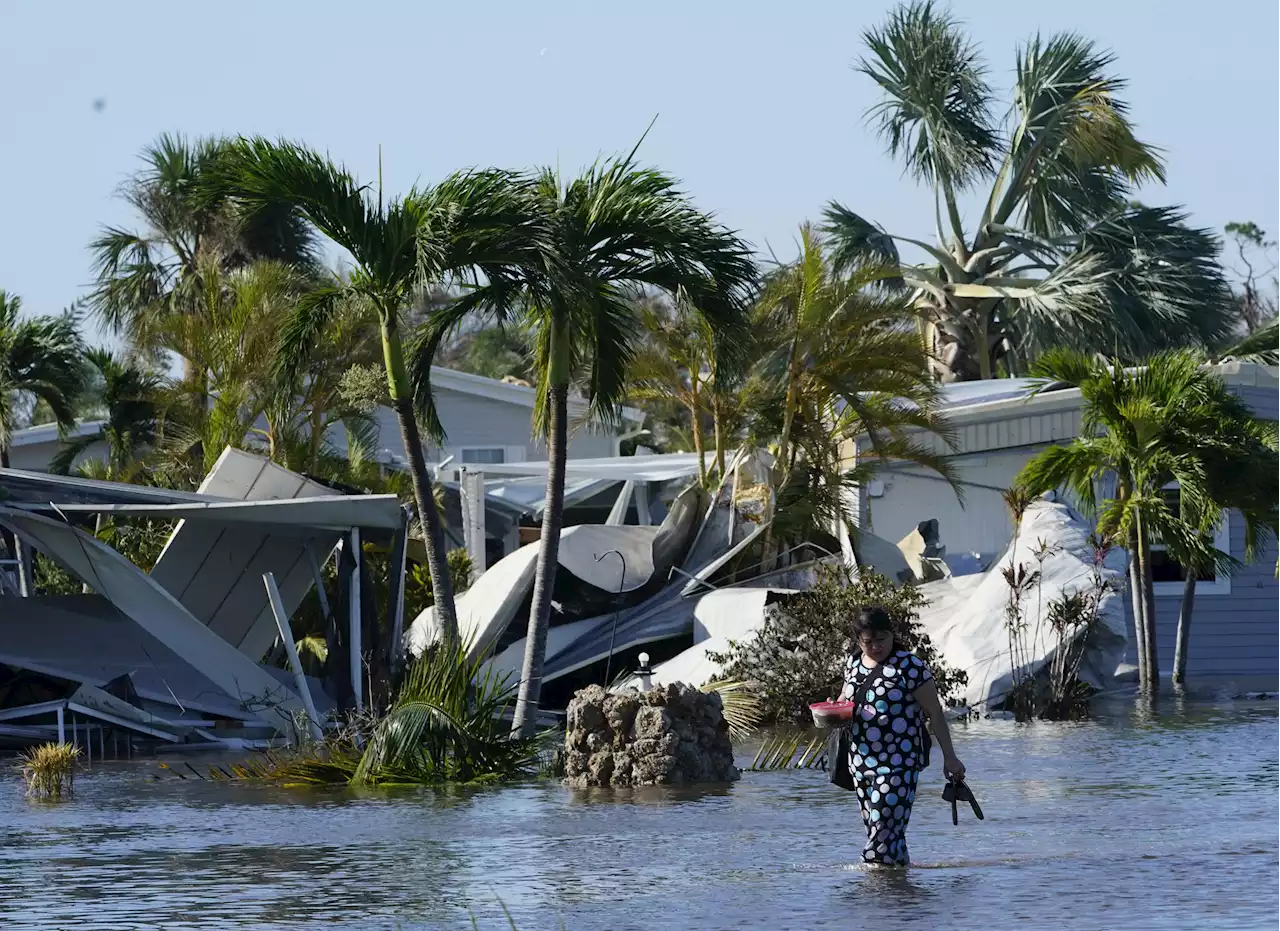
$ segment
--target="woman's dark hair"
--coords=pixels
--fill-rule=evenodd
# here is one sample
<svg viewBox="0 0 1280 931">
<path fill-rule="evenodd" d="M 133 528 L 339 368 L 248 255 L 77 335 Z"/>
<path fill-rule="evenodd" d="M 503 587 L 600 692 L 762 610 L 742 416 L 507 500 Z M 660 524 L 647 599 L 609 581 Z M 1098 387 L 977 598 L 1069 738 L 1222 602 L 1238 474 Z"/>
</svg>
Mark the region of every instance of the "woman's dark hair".
<svg viewBox="0 0 1280 931">
<path fill-rule="evenodd" d="M 864 635 L 870 633 L 888 632 L 893 633 L 894 627 L 891 617 L 886 608 L 880 605 L 869 605 L 861 608 L 854 614 L 851 627 L 853 637 L 855 641 Z"/>
</svg>

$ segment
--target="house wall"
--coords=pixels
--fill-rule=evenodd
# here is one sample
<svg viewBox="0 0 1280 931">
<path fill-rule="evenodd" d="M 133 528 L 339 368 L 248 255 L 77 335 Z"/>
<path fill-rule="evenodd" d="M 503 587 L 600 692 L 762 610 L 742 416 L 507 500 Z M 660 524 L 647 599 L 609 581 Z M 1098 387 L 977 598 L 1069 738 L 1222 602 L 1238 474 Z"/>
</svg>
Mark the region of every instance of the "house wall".
<svg viewBox="0 0 1280 931">
<path fill-rule="evenodd" d="M 1276 663 L 1280 647 L 1280 584 L 1276 580 L 1277 548 L 1273 540 L 1253 563 L 1244 565 L 1230 581 L 1230 594 L 1205 593 L 1202 585 L 1197 591 L 1188 646 L 1188 677 L 1192 685 L 1197 677 L 1246 689 L 1276 690 L 1280 676 Z M 1156 594 L 1158 661 L 1162 675 L 1168 678 L 1172 669 L 1181 596 Z M 1277 419 L 1280 408 L 1280 394 L 1274 384 L 1232 384 L 1230 389 L 1243 399 L 1260 418 Z M 1245 556 L 1245 526 L 1240 515 L 1229 515 L 1230 554 L 1241 561 Z M 1127 662 L 1136 663 L 1131 601 L 1126 602 L 1131 642 Z"/>
<path fill-rule="evenodd" d="M 963 485 L 963 505 L 949 485 L 932 471 L 898 464 L 880 470 L 876 488 L 863 489 L 857 497 L 865 526 L 880 537 L 896 543 L 921 521 L 932 518 L 939 520 L 939 535 L 949 554 L 978 553 L 991 559 L 1005 552 L 1014 531 L 1001 494 L 1029 459 L 1048 446 L 1072 440 L 1080 429 L 1079 392 L 1056 392 L 1029 407 L 1023 402 L 990 405 L 990 414 L 980 420 L 971 417 L 957 426 L 953 447 L 934 438 L 934 451 L 947 455 Z M 1252 564 L 1246 565 L 1230 581 L 1229 592 L 1219 592 L 1199 586 L 1188 648 L 1188 676 L 1246 688 L 1275 689 L 1280 678 L 1280 585 L 1276 578 L 1277 551 L 1274 543 Z M 1166 678 L 1171 674 L 1181 593 L 1157 594 L 1157 641 L 1160 670 Z M 1247 375 L 1231 387 L 1261 418 L 1278 419 L 1280 394 L 1266 371 Z M 1244 524 L 1238 513 L 1228 517 L 1230 554 L 1244 560 Z M 1126 662 L 1136 663 L 1130 595 L 1126 589 L 1124 600 L 1130 628 L 1130 644 Z"/>
<path fill-rule="evenodd" d="M 533 432 L 531 407 L 436 387 L 434 393 L 439 417 L 446 435 L 443 445 L 427 444 L 427 461 L 438 462 L 453 454 L 459 462 L 463 447 L 504 448 L 506 461 L 538 461 L 547 459 L 545 444 Z M 581 427 L 571 435 L 568 453 L 569 458 L 595 458 L 616 456 L 615 436 L 601 430 Z M 396 415 L 390 408 L 378 408 L 379 447 L 403 459 L 405 452 Z M 344 431 L 338 428 L 331 432 L 331 440 L 341 448 L 346 443 Z"/>
<path fill-rule="evenodd" d="M 24 443 L 10 447 L 10 467 L 31 471 L 48 472 L 51 461 L 62 445 L 55 437 L 51 439 L 33 443 Z M 73 469 L 84 461 L 94 459 L 105 459 L 108 453 L 108 449 L 106 443 L 94 443 L 73 460 Z"/>
</svg>

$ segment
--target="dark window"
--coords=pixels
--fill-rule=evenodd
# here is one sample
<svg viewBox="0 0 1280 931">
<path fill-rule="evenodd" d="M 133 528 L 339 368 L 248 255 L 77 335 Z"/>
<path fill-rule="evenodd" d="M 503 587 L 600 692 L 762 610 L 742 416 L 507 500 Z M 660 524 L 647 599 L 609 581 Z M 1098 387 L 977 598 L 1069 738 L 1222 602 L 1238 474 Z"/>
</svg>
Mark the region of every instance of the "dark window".
<svg viewBox="0 0 1280 931">
<path fill-rule="evenodd" d="M 461 454 L 461 464 L 501 464 L 505 462 L 505 449 L 499 448 L 484 448 L 462 449 Z"/>
<path fill-rule="evenodd" d="M 1172 559 L 1161 544 L 1156 543 L 1151 546 L 1152 578 L 1154 582 L 1181 582 L 1186 580 L 1185 569 Z M 1163 489 L 1167 505 L 1175 517 L 1180 516 L 1180 490 L 1176 487 Z M 1197 575 L 1197 580 L 1203 582 L 1216 582 L 1216 572 L 1211 568 Z"/>
</svg>

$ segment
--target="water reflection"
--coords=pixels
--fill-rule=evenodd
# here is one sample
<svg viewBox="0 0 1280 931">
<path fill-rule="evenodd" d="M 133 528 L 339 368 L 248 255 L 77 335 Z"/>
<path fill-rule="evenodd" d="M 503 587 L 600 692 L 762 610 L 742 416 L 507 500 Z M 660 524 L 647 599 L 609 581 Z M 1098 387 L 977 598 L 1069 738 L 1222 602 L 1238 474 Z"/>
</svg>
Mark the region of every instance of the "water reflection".
<svg viewBox="0 0 1280 931">
<path fill-rule="evenodd" d="M 856 864 L 862 840 L 856 803 L 817 772 L 750 774 L 734 785 L 696 789 L 571 790 L 539 781 L 497 789 L 419 789 L 367 792 L 299 790 L 170 778 L 155 782 L 150 764 L 107 764 L 77 782 L 78 797 L 64 805 L 31 805 L 10 778 L 0 791 L 0 928 L 30 928 L 469 928 L 508 928 L 504 906 L 522 928 L 592 929 L 789 928 L 850 918 L 852 926 L 980 928 L 1030 922 L 1067 928 L 1256 928 L 1273 926 L 1277 905 L 1277 717 L 1275 703 L 1217 705 L 1184 701 L 1177 715 L 1170 700 L 1154 714 L 1109 705 L 1095 723 L 1028 726 L 983 720 L 959 728 L 958 739 L 988 819 L 952 825 L 936 767 L 925 772 L 909 837 L 915 865 L 909 870 L 867 870 Z"/>
</svg>

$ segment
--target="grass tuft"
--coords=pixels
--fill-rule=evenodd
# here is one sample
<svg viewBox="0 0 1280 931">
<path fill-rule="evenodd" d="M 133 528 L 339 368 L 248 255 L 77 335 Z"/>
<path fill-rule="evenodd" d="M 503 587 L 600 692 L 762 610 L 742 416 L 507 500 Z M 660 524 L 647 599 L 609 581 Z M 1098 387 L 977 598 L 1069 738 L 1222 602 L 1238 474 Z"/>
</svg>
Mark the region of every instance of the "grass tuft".
<svg viewBox="0 0 1280 931">
<path fill-rule="evenodd" d="M 74 787 L 74 771 L 80 752 L 76 746 L 64 743 L 47 743 L 29 749 L 19 754 L 23 764 L 22 771 L 28 797 L 48 800 L 58 800 L 72 795 Z"/>
</svg>

